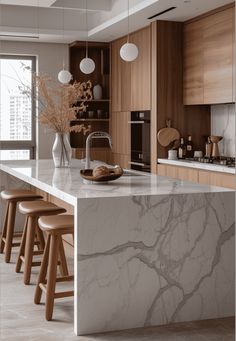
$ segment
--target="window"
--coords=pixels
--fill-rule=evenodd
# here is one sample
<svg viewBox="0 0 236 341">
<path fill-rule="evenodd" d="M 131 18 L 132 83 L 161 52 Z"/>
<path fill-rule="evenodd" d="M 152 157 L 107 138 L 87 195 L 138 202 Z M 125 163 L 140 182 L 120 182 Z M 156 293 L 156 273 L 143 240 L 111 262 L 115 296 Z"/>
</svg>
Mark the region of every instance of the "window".
<svg viewBox="0 0 236 341">
<path fill-rule="evenodd" d="M 29 93 L 33 93 L 32 75 L 32 71 L 35 72 L 36 66 L 36 57 L 20 56 L 16 56 L 0 55 L 0 160 L 26 160 L 34 157 L 35 145 L 35 114 L 36 112 L 35 103 L 32 97 L 27 94 L 22 94 L 22 84 L 30 90 Z"/>
</svg>

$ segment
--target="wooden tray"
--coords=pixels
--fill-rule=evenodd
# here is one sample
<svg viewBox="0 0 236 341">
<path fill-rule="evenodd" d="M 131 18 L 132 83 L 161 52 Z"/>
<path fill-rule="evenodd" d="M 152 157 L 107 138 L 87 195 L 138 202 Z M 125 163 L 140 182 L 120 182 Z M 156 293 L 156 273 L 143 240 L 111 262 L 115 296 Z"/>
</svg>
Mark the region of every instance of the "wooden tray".
<svg viewBox="0 0 236 341">
<path fill-rule="evenodd" d="M 115 180 L 119 178 L 123 175 L 123 169 L 122 172 L 117 173 L 113 170 L 111 168 L 110 173 L 110 175 L 102 175 L 95 177 L 93 175 L 93 170 L 91 169 L 87 169 L 85 170 L 80 170 L 80 173 L 81 177 L 87 180 L 91 181 L 100 182 L 104 182 L 111 181 Z"/>
</svg>

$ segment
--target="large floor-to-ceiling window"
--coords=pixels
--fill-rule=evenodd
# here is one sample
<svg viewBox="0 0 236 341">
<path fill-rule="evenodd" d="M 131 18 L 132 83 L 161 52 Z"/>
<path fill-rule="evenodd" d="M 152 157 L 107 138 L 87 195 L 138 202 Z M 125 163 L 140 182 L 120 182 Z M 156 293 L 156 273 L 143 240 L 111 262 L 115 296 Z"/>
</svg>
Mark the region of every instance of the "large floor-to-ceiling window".
<svg viewBox="0 0 236 341">
<path fill-rule="evenodd" d="M 26 160 L 34 157 L 35 149 L 35 111 L 36 113 L 35 102 L 33 96 L 34 91 L 33 90 L 32 73 L 35 71 L 36 63 L 35 57 L 27 56 L 20 56 L 0 55 L 0 160 Z"/>
</svg>

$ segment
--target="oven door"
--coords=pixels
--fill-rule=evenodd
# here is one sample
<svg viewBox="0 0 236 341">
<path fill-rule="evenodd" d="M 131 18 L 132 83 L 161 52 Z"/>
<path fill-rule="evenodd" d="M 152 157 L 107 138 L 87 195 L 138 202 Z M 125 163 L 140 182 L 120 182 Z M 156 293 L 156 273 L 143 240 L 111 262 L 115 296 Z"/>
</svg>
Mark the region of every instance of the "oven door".
<svg viewBox="0 0 236 341">
<path fill-rule="evenodd" d="M 131 164 L 133 169 L 135 169 L 149 171 L 150 167 L 150 121 L 146 120 L 139 120 L 135 121 L 130 121 L 131 127 Z"/>
</svg>

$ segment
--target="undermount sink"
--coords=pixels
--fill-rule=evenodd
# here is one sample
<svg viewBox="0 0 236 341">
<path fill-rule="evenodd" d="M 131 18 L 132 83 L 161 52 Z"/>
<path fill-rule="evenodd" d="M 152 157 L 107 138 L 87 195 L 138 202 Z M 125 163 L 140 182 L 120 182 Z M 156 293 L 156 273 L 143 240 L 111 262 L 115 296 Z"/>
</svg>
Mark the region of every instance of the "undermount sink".
<svg viewBox="0 0 236 341">
<path fill-rule="evenodd" d="M 146 174 L 141 174 L 136 172 L 128 171 L 124 170 L 123 175 L 124 176 L 130 177 L 131 176 L 143 176 Z"/>
</svg>

